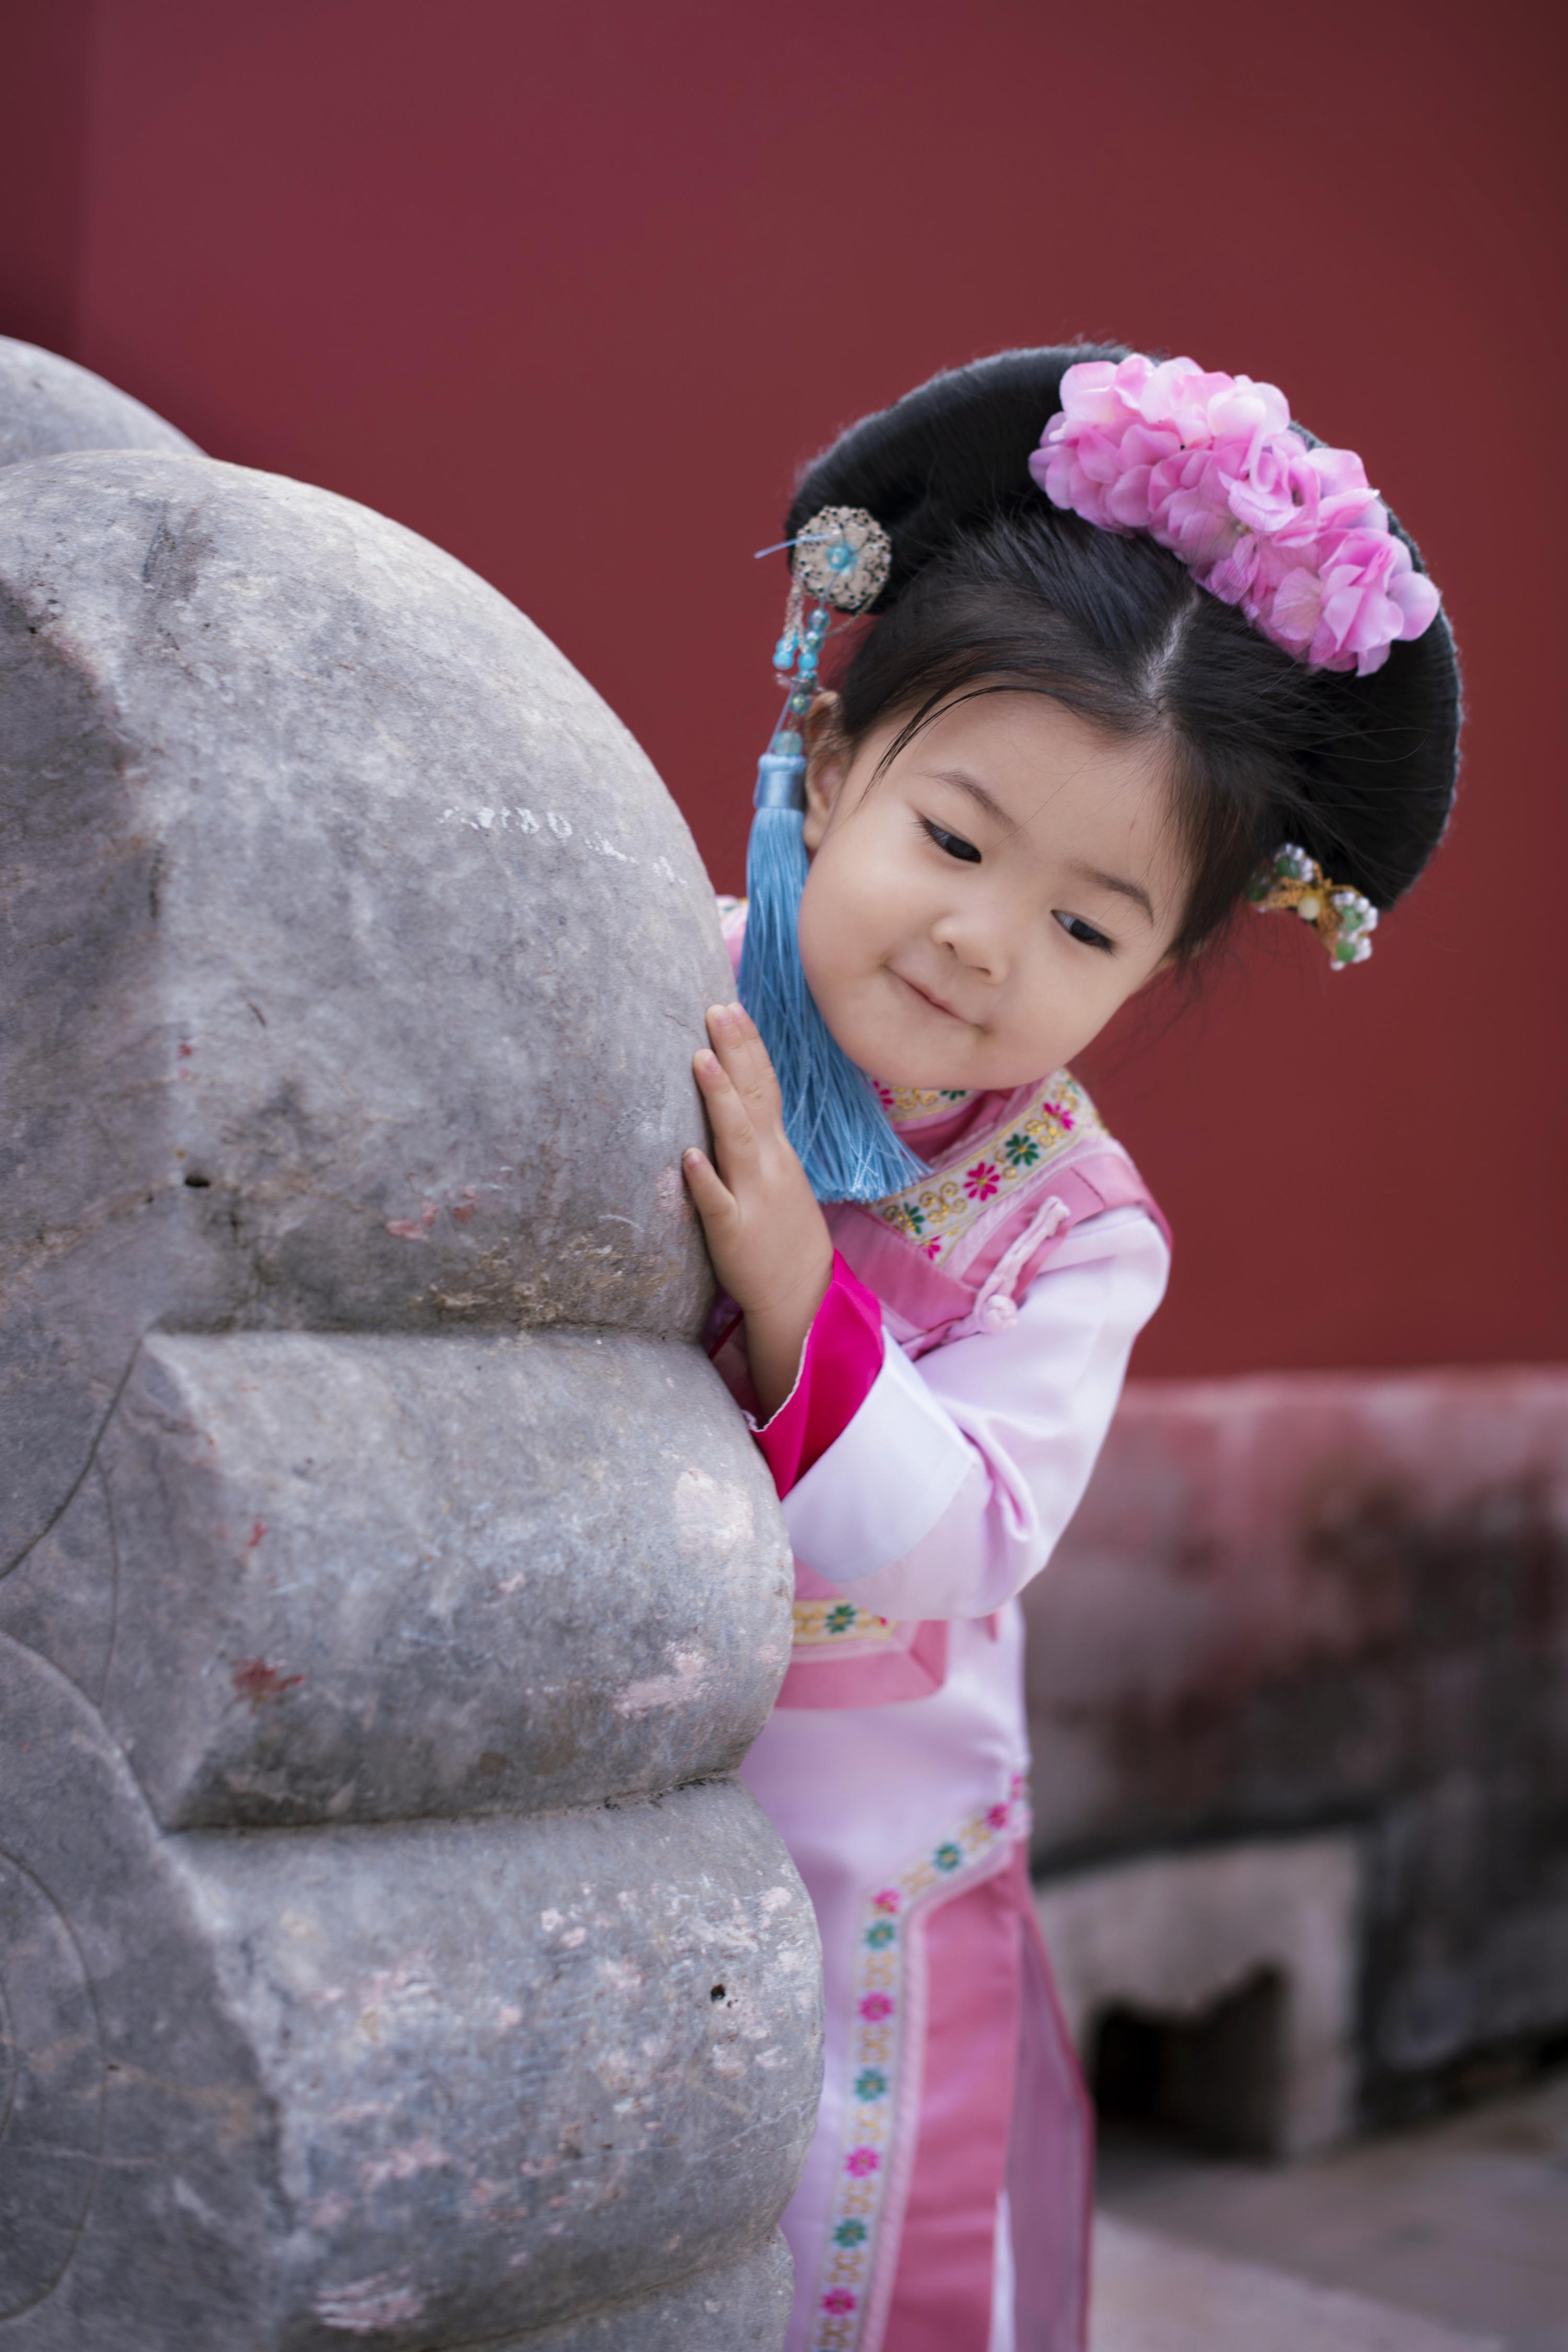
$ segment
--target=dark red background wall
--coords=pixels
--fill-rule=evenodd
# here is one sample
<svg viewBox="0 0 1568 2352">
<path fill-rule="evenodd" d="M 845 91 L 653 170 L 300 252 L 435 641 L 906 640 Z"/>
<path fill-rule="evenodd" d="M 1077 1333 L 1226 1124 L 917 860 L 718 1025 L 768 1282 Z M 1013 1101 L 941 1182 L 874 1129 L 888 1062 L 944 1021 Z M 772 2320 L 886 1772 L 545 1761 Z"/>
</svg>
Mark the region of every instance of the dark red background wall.
<svg viewBox="0 0 1568 2352">
<path fill-rule="evenodd" d="M 739 887 L 752 765 L 773 711 L 768 666 L 783 572 L 749 553 L 774 537 L 795 466 L 839 425 L 942 365 L 1011 343 L 1106 333 L 1278 381 L 1316 432 L 1353 447 L 1426 549 L 1466 653 L 1470 714 L 1464 793 L 1448 847 L 1363 970 L 1334 977 L 1298 928 L 1250 919 L 1195 1009 L 1100 1046 L 1088 1073 L 1166 1202 L 1179 1234 L 1173 1297 L 1139 1354 L 1142 1372 L 1543 1358 L 1568 1353 L 1563 980 L 1568 915 L 1568 762 L 1564 757 L 1561 13 L 1524 0 L 1331 0 L 1294 11 L 1216 0 L 1199 12 L 1131 0 L 1104 11 L 1028 0 L 795 0 L 774 9 L 722 0 L 7 0 L 0 9 L 0 330 L 55 345 L 152 403 L 217 455 L 328 484 L 424 530 L 497 583 L 554 636 L 640 735 L 689 817 L 719 886 Z"/>
</svg>

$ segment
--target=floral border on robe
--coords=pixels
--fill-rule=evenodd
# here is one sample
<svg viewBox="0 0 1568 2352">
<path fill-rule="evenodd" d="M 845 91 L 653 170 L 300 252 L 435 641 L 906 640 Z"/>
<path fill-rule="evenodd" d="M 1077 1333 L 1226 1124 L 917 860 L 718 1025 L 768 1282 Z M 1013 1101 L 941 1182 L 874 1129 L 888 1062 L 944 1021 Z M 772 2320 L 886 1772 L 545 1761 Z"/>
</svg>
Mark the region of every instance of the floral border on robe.
<svg viewBox="0 0 1568 2352">
<path fill-rule="evenodd" d="M 1015 1773 L 1005 1800 L 976 1812 L 865 1900 L 858 1939 L 847 2065 L 848 2084 L 837 2178 L 805 2352 L 857 2352 L 861 2342 L 889 2165 L 898 2124 L 902 2012 L 906 2000 L 905 1953 L 910 1916 L 935 1887 L 955 1887 L 975 1874 L 979 1864 L 1028 1832 L 1030 1817 L 1026 1779 Z"/>
<path fill-rule="evenodd" d="M 1068 1149 L 1090 1136 L 1107 1133 L 1090 1097 L 1070 1073 L 1061 1069 L 1044 1080 L 1016 1116 L 999 1124 L 968 1147 L 961 1164 L 934 1171 L 871 1206 L 872 1213 L 903 1234 L 933 1264 L 942 1265 L 991 1202 L 1040 1174 Z"/>
<path fill-rule="evenodd" d="M 939 1113 L 952 1115 L 957 1108 L 973 1097 L 974 1089 L 922 1088 L 888 1086 L 879 1081 L 873 1081 L 880 1103 L 895 1125 L 931 1119 Z"/>
<path fill-rule="evenodd" d="M 815 1647 L 838 1644 L 849 1639 L 889 1640 L 895 1630 L 893 1620 L 845 1600 L 796 1601 L 794 1604 L 794 1643 L 797 1646 Z"/>
</svg>

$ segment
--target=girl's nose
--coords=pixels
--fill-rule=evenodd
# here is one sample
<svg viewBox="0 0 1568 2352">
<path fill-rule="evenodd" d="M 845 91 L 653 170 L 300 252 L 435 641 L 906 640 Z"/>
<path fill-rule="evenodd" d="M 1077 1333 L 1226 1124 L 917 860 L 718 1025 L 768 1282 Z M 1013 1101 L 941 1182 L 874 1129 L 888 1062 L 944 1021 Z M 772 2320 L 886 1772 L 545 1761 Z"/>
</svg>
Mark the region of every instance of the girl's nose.
<svg viewBox="0 0 1568 2352">
<path fill-rule="evenodd" d="M 1007 956 L 1005 925 L 976 906 L 959 908 L 944 914 L 933 926 L 932 936 L 937 944 L 953 954 L 968 971 L 995 983 L 1005 977 Z"/>
</svg>

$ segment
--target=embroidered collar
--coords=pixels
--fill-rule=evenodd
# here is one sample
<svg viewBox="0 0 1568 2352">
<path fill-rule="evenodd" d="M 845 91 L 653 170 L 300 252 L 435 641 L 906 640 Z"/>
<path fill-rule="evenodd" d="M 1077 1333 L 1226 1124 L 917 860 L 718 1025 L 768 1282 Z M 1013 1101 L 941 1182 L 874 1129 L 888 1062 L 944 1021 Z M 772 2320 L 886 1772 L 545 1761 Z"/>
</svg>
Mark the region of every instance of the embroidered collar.
<svg viewBox="0 0 1568 2352">
<path fill-rule="evenodd" d="M 950 1117 L 963 1105 L 975 1099 L 974 1090 L 893 1087 L 874 1080 L 878 1097 L 895 1128 Z"/>
<path fill-rule="evenodd" d="M 1107 1132 L 1089 1096 L 1068 1071 L 1062 1070 L 1014 1097 L 1003 1118 L 977 1137 L 966 1139 L 960 1153 L 899 1192 L 868 1206 L 870 1213 L 906 1236 L 932 1264 L 942 1265 L 994 1200 L 999 1202 L 1088 1137 Z"/>
</svg>

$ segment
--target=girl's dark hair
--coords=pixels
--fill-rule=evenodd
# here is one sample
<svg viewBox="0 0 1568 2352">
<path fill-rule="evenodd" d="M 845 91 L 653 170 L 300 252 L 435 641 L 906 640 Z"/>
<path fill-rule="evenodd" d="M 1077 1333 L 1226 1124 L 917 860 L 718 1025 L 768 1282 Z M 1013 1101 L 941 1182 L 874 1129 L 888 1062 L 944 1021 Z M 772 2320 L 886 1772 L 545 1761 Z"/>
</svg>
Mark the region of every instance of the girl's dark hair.
<svg viewBox="0 0 1568 2352">
<path fill-rule="evenodd" d="M 889 577 L 838 679 L 843 731 L 853 746 L 887 718 L 904 719 L 897 749 L 954 697 L 1013 688 L 1042 693 L 1119 738 L 1163 740 L 1171 752 L 1178 822 L 1193 879 L 1175 952 L 1191 957 L 1231 913 L 1258 864 L 1284 839 L 1300 843 L 1332 878 L 1386 908 L 1414 881 L 1441 835 L 1454 793 L 1461 700 L 1454 641 L 1441 613 L 1420 638 L 1394 643 L 1384 668 L 1369 677 L 1307 668 L 1198 584 L 1179 559 L 1143 534 L 1121 537 L 1052 506 L 1026 470 L 1071 363 L 1126 357 L 1118 344 L 1008 352 L 936 377 L 847 431 L 804 471 L 785 526 L 791 537 L 824 505 L 864 507 L 889 530 L 893 552 Z"/>
</svg>

